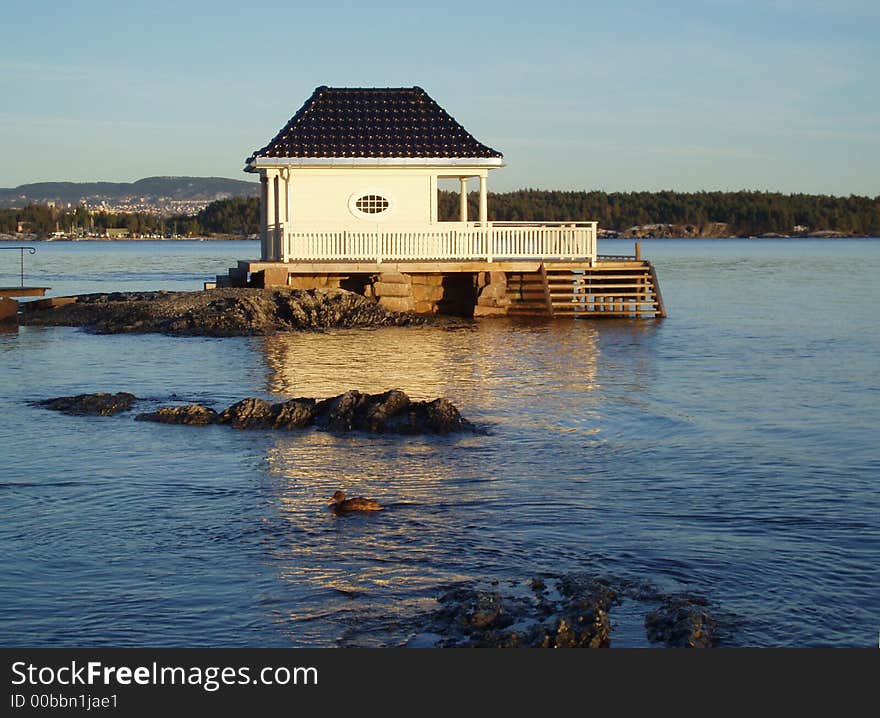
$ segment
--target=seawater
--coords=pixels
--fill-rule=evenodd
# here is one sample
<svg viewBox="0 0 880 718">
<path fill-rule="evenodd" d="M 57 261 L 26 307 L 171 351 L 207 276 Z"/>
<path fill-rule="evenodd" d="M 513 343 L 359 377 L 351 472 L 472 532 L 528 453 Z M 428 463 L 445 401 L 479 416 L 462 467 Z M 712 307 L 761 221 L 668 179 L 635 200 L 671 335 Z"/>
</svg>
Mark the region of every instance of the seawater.
<svg viewBox="0 0 880 718">
<path fill-rule="evenodd" d="M 409 640 L 407 619 L 433 607 L 444 587 L 459 581 L 519 582 L 534 576 L 575 572 L 652 582 L 665 590 L 698 592 L 731 620 L 730 645 L 876 646 L 880 616 L 880 333 L 877 328 L 876 279 L 880 272 L 880 240 L 664 240 L 643 242 L 643 252 L 656 263 L 670 317 L 662 321 L 534 321 L 492 318 L 458 326 L 327 331 L 249 338 L 178 338 L 155 335 L 96 336 L 74 328 L 28 328 L 0 335 L 0 644 L 11 646 L 330 646 L 351 640 L 366 645 L 399 645 Z M 448 396 L 468 418 L 489 429 L 486 436 L 408 437 L 236 431 L 223 427 L 180 427 L 134 422 L 131 415 L 102 418 L 64 416 L 29 405 L 30 400 L 90 391 L 131 391 L 153 406 L 178 396 L 222 406 L 244 397 L 328 396 L 351 388 L 373 392 L 397 387 L 419 399 Z M 43 242 L 26 262 L 27 283 L 52 286 L 51 294 L 152 289 L 190 290 L 258 250 L 250 242 Z M 377 515 L 336 518 L 324 501 L 337 488 L 378 499 L 391 508 Z M 0 285 L 17 284 L 17 254 L 0 255 Z M 638 630 L 627 630 L 615 645 L 644 645 Z M 631 252 L 631 244 L 607 241 L 599 249 L 609 253 Z"/>
</svg>

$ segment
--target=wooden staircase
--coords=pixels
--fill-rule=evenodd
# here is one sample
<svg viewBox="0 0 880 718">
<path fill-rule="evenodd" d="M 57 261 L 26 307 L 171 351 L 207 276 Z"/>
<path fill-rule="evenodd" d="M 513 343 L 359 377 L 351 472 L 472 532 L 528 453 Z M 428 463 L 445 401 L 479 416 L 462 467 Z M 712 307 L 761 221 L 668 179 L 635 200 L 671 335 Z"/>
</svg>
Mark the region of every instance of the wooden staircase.
<svg viewBox="0 0 880 718">
<path fill-rule="evenodd" d="M 539 316 L 584 318 L 615 317 L 665 317 L 666 313 L 655 270 L 650 261 L 633 258 L 598 262 L 592 268 L 580 263 L 558 263 L 542 264 L 537 272 L 507 273 L 507 297 L 510 301 L 508 316 Z"/>
</svg>

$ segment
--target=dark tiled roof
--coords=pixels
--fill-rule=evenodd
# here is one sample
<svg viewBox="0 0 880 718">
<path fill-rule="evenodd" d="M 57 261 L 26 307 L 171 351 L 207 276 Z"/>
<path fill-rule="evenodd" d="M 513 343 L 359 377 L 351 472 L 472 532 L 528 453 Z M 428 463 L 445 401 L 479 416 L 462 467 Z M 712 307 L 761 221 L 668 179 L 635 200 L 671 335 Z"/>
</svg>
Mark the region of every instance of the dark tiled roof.
<svg viewBox="0 0 880 718">
<path fill-rule="evenodd" d="M 268 145 L 253 153 L 247 160 L 248 165 L 255 157 L 368 158 L 503 158 L 501 153 L 479 142 L 442 108 L 421 87 L 401 88 L 334 88 L 319 86 L 302 107 Z"/>
</svg>

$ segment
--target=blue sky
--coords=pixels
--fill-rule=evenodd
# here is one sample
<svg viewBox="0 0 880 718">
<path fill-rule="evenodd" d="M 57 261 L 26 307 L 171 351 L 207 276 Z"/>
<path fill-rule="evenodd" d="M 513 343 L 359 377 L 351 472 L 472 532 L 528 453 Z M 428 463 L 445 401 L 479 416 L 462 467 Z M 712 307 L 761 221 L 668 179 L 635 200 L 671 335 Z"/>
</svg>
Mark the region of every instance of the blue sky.
<svg viewBox="0 0 880 718">
<path fill-rule="evenodd" d="M 474 2 L 309 2 L 261 0 L 257 2 L 31 2 L 5 3 L 0 59 L 0 187 L 45 180 L 132 180 L 151 175 L 207 175 L 250 178 L 240 172 L 245 156 L 271 138 L 317 86 L 421 86 L 480 140 L 504 152 L 508 166 L 492 174 L 491 189 L 537 188 L 628 190 L 753 189 L 880 196 L 880 4 L 874 0 L 704 0 L 700 2 Z"/>
</svg>

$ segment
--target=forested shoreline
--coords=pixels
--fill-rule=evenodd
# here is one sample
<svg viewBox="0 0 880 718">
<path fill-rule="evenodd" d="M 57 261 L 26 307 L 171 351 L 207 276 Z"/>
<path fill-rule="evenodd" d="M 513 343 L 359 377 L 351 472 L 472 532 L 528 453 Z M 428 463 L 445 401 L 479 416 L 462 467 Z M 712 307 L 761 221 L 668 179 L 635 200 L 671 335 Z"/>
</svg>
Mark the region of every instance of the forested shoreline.
<svg viewBox="0 0 880 718">
<path fill-rule="evenodd" d="M 642 237 L 691 236 L 697 237 L 778 235 L 797 236 L 826 233 L 847 236 L 880 236 L 880 197 L 814 195 L 748 191 L 726 192 L 588 192 L 527 189 L 489 195 L 489 219 L 495 221 L 539 221 L 594 220 L 610 235 Z M 259 199 L 236 197 L 213 202 L 195 215 L 162 216 L 143 212 L 130 213 L 91 211 L 82 205 L 67 210 L 43 204 L 32 204 L 22 209 L 0 209 L 0 234 L 23 233 L 45 238 L 58 234 L 73 236 L 118 236 L 122 229 L 130 236 L 153 237 L 254 236 L 259 230 Z M 440 191 L 438 201 L 440 220 L 457 220 L 460 200 L 457 193 Z M 470 219 L 477 217 L 477 193 L 469 194 Z"/>
</svg>

